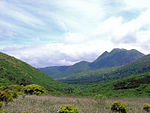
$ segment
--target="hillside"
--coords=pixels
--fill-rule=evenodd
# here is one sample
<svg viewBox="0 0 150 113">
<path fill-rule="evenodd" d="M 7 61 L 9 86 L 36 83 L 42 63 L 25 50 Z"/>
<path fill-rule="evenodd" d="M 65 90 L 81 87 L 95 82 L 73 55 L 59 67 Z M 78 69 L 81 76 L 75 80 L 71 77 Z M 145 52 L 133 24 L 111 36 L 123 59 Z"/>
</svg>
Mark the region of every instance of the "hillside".
<svg viewBox="0 0 150 113">
<path fill-rule="evenodd" d="M 90 84 L 89 83 L 84 85 L 76 85 L 64 84 L 56 81 L 51 78 L 47 75 L 34 68 L 26 63 L 19 60 L 13 57 L 7 55 L 3 53 L 0 53 L 0 86 L 7 86 L 13 84 L 25 85 L 30 84 L 38 84 L 43 86 L 48 90 L 50 94 L 64 95 L 79 96 L 93 96 L 100 93 L 109 96 L 127 97 L 136 96 L 142 97 L 145 96 L 150 96 L 149 90 L 150 86 L 149 81 L 150 83 L 149 78 L 150 73 L 144 73 L 127 77 L 123 76 L 119 79 L 117 81 L 112 79 L 112 81 L 107 82 L 103 83 L 95 82 L 94 80 L 94 83 Z M 146 65 L 145 70 L 147 67 L 147 71 L 149 71 L 149 67 L 150 63 L 149 61 L 150 57 L 146 56 L 148 57 L 143 58 Z M 109 69 L 101 70 L 102 73 L 106 72 L 110 73 L 113 69 L 114 71 L 119 68 L 113 68 Z M 134 65 L 129 64 L 132 66 Z"/>
<path fill-rule="evenodd" d="M 145 55 L 136 50 L 132 49 L 133 50 L 119 49 L 113 49 L 110 53 L 106 51 L 101 55 L 94 61 L 90 63 L 85 61 L 82 61 L 71 66 L 56 66 L 52 67 L 40 68 L 39 70 L 49 75 L 55 79 L 61 79 L 72 75 L 75 74 L 82 72 L 88 72 L 86 71 L 101 69 L 106 68 L 110 68 L 124 65 L 131 62 L 136 60 L 144 56 Z"/>
<path fill-rule="evenodd" d="M 132 62 L 120 67 L 104 69 L 94 71 L 84 72 L 76 74 L 64 79 L 59 80 L 66 83 L 77 84 L 94 83 L 100 83 L 112 80 L 120 79 L 124 77 L 129 76 L 133 74 L 137 74 L 146 72 L 150 72 L 150 56 L 148 55 L 140 59 Z"/>
<path fill-rule="evenodd" d="M 57 82 L 47 75 L 43 73 L 31 66 L 26 63 L 19 60 L 13 57 L 7 55 L 3 53 L 0 53 L 0 86 L 4 85 L 6 86 L 12 84 L 26 85 L 31 84 L 38 84 L 43 86 L 51 93 L 61 93 L 66 91 L 69 86 L 62 83 Z"/>
<path fill-rule="evenodd" d="M 150 97 L 150 72 L 145 72 L 147 73 L 138 74 L 134 74 L 127 77 L 121 78 L 123 79 L 113 80 L 108 82 L 97 84 L 99 83 L 94 83 L 90 85 L 88 85 L 86 84 L 84 88 L 82 90 L 88 94 L 88 93 L 92 95 L 99 94 L 101 94 L 114 97 Z"/>
</svg>

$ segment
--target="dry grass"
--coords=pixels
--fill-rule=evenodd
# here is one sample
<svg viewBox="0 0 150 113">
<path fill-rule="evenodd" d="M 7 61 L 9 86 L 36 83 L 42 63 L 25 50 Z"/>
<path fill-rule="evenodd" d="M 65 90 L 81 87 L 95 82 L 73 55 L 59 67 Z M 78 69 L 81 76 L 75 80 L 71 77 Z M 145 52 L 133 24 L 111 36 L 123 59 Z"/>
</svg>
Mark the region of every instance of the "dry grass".
<svg viewBox="0 0 150 113">
<path fill-rule="evenodd" d="M 24 110 L 29 112 L 30 113 L 57 113 L 57 111 L 61 105 L 70 105 L 76 108 L 81 112 L 79 113 L 112 113 L 110 109 L 110 107 L 113 101 L 118 100 L 122 102 L 127 105 L 128 109 L 129 109 L 129 113 L 146 113 L 146 112 L 142 110 L 142 106 L 144 103 L 148 103 L 150 102 L 150 98 L 133 98 L 115 99 L 109 99 L 105 101 L 105 104 L 98 104 L 98 102 L 91 98 L 82 98 L 70 97 L 66 97 L 44 96 L 27 96 L 23 99 L 24 98 L 20 97 L 13 102 L 8 104 L 8 105 L 3 107 L 5 113 L 19 113 Z"/>
</svg>

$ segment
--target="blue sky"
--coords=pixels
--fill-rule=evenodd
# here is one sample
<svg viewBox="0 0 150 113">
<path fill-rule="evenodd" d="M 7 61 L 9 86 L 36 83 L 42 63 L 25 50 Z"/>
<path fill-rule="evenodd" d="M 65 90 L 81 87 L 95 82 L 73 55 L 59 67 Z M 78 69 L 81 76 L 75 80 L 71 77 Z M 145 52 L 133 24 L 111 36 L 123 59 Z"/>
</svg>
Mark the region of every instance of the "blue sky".
<svg viewBox="0 0 150 113">
<path fill-rule="evenodd" d="M 69 65 L 73 64 L 82 60 L 92 61 L 102 53 L 105 51 L 110 51 L 114 48 L 136 49 L 146 54 L 149 54 L 150 46 L 150 4 L 149 0 L 94 0 L 28 0 L 0 0 L 0 51 L 1 51 L 20 59 L 30 64 L 35 67 L 42 67 L 60 65 Z"/>
</svg>

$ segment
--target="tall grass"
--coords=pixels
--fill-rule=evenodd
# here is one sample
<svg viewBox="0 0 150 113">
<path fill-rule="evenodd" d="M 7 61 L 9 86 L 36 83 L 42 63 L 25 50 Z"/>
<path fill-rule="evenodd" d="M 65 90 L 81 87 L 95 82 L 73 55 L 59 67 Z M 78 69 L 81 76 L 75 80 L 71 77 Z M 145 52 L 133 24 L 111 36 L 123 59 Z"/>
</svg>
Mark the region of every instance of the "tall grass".
<svg viewBox="0 0 150 113">
<path fill-rule="evenodd" d="M 113 102 L 113 101 L 118 100 L 124 103 L 128 107 L 129 111 L 129 113 L 145 113 L 147 112 L 143 111 L 142 106 L 144 103 L 148 103 L 150 102 L 150 98 L 131 98 L 113 99 L 107 99 L 104 104 L 100 104 L 92 98 L 87 98 L 81 97 L 83 98 L 75 97 L 65 97 L 61 96 L 61 97 L 52 96 L 48 95 L 49 96 L 27 96 L 23 99 L 24 98 L 20 97 L 12 102 L 5 106 L 4 104 L 3 108 L 5 113 L 19 113 L 22 111 L 27 111 L 30 113 L 57 113 L 58 110 L 61 105 L 70 105 L 75 108 L 77 108 L 80 112 L 81 113 L 112 113 L 110 109 L 110 107 Z"/>
</svg>

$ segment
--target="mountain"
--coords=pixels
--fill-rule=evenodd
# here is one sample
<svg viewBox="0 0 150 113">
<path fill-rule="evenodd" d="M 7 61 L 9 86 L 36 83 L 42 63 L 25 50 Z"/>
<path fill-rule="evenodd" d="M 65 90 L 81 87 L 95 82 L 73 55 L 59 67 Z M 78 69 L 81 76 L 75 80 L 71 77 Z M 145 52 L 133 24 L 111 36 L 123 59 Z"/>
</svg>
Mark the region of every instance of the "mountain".
<svg viewBox="0 0 150 113">
<path fill-rule="evenodd" d="M 144 55 L 144 54 L 134 49 L 130 50 L 114 48 L 110 53 L 106 51 L 101 55 L 94 61 L 90 63 L 91 62 L 82 61 L 71 66 L 58 66 L 42 68 L 39 68 L 39 70 L 49 75 L 55 79 L 60 79 L 65 78 L 74 74 L 81 73 L 81 72 L 85 72 L 93 70 L 101 69 L 106 68 L 110 68 L 124 65 L 136 60 L 143 57 Z"/>
<path fill-rule="evenodd" d="M 94 71 L 84 72 L 76 74 L 64 79 L 59 80 L 66 83 L 77 84 L 83 84 L 96 83 L 100 83 L 108 81 L 120 79 L 131 75 L 134 74 L 138 74 L 146 72 L 150 72 L 150 55 L 146 55 L 148 56 L 145 56 L 139 59 L 129 63 L 123 66 L 111 68 L 96 70 Z"/>
<path fill-rule="evenodd" d="M 109 96 L 122 97 L 131 97 L 135 96 L 136 97 L 149 97 L 150 95 L 149 91 L 150 87 L 149 82 L 150 73 L 144 73 L 136 75 L 133 75 L 116 80 L 111 79 L 113 80 L 103 83 L 95 82 L 91 84 L 81 85 L 76 85 L 64 84 L 54 80 L 52 78 L 36 69 L 28 64 L 17 59 L 11 56 L 9 56 L 3 53 L 0 53 L 0 87 L 2 86 L 6 86 L 14 84 L 24 85 L 33 84 L 38 84 L 43 86 L 48 90 L 50 94 L 64 95 L 79 96 L 94 96 L 97 94 L 101 94 Z M 135 66 L 141 63 L 143 66 L 145 62 L 145 70 L 149 71 L 149 66 L 150 64 L 148 56 L 141 58 L 145 61 L 142 63 L 144 61 L 139 62 L 133 65 L 129 64 L 133 67 L 134 70 L 134 66 Z M 101 71 L 106 72 L 111 72 L 113 69 L 114 71 L 118 68 L 110 68 L 106 69 L 102 69 Z M 59 69 L 61 71 L 66 69 L 68 67 L 64 67 Z M 80 62 L 84 64 L 88 64 L 85 62 Z M 144 68 L 139 67 L 139 69 L 143 69 Z M 75 66 L 75 67 L 79 65 L 80 63 L 76 65 Z M 128 70 L 123 70 L 125 71 L 129 70 L 127 69 Z"/>
<path fill-rule="evenodd" d="M 82 62 L 79 62 L 71 66 L 56 66 L 43 68 L 39 68 L 39 70 L 49 75 L 53 78 L 55 79 L 64 78 L 70 76 L 70 75 L 82 72 L 85 72 L 89 70 L 90 69 L 89 66 L 89 62 L 84 61 L 80 61 Z"/>
<path fill-rule="evenodd" d="M 41 72 L 28 64 L 11 56 L 9 56 L 5 54 L 0 52 L 0 86 L 6 86 L 12 84 L 24 85 L 33 84 L 38 84 L 45 87 L 50 93 L 55 93 L 53 94 L 59 93 L 63 93 L 67 89 L 69 85 L 66 85 L 57 81 L 54 80 L 50 77 L 42 72 Z"/>
<path fill-rule="evenodd" d="M 140 52 L 134 49 L 130 50 L 122 49 L 115 48 L 117 49 L 113 49 L 109 54 L 107 51 L 105 52 L 100 56 L 93 62 L 90 65 L 91 69 L 95 69 L 106 68 L 120 66 L 124 65 L 140 58 L 144 56 L 145 55 Z"/>
</svg>

